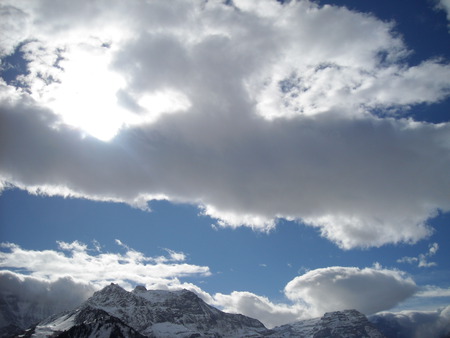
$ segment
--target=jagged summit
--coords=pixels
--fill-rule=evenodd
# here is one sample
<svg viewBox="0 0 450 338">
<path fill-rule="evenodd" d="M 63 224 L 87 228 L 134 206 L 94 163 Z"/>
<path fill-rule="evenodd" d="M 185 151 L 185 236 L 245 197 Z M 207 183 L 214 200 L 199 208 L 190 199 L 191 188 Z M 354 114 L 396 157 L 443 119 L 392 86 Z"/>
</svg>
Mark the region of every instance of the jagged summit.
<svg viewBox="0 0 450 338">
<path fill-rule="evenodd" d="M 147 290 L 145 286 L 141 285 L 137 285 L 133 291 L 134 292 L 136 293 L 141 292 L 146 292 Z"/>
</svg>

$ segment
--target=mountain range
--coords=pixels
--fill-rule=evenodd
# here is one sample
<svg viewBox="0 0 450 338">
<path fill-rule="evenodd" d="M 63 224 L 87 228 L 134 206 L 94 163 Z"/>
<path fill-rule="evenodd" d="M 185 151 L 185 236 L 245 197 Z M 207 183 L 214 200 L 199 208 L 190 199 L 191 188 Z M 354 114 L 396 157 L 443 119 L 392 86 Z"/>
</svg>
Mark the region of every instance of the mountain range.
<svg viewBox="0 0 450 338">
<path fill-rule="evenodd" d="M 274 337 L 368 337 L 377 338 L 386 337 L 381 331 L 361 313 L 355 310 L 348 310 L 325 313 L 321 318 L 310 319 L 269 329 L 256 319 L 239 314 L 226 313 L 207 304 L 193 292 L 186 290 L 175 291 L 147 290 L 142 286 L 138 286 L 130 293 L 114 283 L 99 291 L 77 308 L 48 317 L 25 331 L 18 333 L 18 326 L 36 318 L 20 318 L 1 329 L 0 333 L 2 337 L 119 337 L 156 337 Z M 390 326 L 388 331 L 391 337 L 398 337 Z M 10 320 L 14 319 L 10 312 Z M 5 317 L 4 309 L 1 316 Z"/>
</svg>

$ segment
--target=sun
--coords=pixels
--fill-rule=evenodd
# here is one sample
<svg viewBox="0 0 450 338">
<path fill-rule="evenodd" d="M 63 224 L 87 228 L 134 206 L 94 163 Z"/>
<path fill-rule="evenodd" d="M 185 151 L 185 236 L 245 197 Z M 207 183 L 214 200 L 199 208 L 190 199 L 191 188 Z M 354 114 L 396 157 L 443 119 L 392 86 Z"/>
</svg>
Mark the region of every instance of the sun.
<svg viewBox="0 0 450 338">
<path fill-rule="evenodd" d="M 39 79 L 35 79 L 35 99 L 59 116 L 62 123 L 78 129 L 85 135 L 89 135 L 105 142 L 112 140 L 122 129 L 142 124 L 153 123 L 164 114 L 185 111 L 191 106 L 190 101 L 184 94 L 176 90 L 168 88 L 162 88 L 153 92 L 127 93 L 129 97 L 134 100 L 140 111 L 130 111 L 120 102 L 118 93 L 123 92 L 127 87 L 127 83 L 123 75 L 113 69 L 111 65 L 114 52 L 104 47 L 95 47 L 82 45 L 72 47 L 58 66 L 60 70 L 57 80 L 45 85 Z"/>
<path fill-rule="evenodd" d="M 108 53 L 95 51 L 84 48 L 79 48 L 71 51 L 67 59 L 63 60 L 60 65 L 62 71 L 57 81 L 49 85 L 45 90 L 42 99 L 47 107 L 60 116 L 63 122 L 77 128 L 90 135 L 102 141 L 109 141 L 115 136 L 123 124 L 127 120 L 128 112 L 118 104 L 116 94 L 119 89 L 125 85 L 125 80 L 119 74 L 109 70 L 110 57 Z"/>
</svg>

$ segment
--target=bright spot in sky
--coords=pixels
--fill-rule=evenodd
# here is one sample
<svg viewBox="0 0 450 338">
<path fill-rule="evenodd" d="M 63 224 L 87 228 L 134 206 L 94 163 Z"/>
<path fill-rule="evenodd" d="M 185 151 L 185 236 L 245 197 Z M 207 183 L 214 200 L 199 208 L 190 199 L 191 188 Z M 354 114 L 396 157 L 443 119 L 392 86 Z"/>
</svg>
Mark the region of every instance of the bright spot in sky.
<svg viewBox="0 0 450 338">
<path fill-rule="evenodd" d="M 173 90 L 165 90 L 163 91 L 158 91 L 151 94 L 145 94 L 139 98 L 138 103 L 145 111 L 144 115 L 138 120 L 144 120 L 147 122 L 152 122 L 156 120 L 159 116 L 165 113 L 170 113 L 175 112 L 184 111 L 190 108 L 191 104 L 187 96 L 180 92 Z"/>
<path fill-rule="evenodd" d="M 44 87 L 38 99 L 61 117 L 63 123 L 67 124 L 80 129 L 84 132 L 101 140 L 108 141 L 116 135 L 128 113 L 117 104 L 116 93 L 125 84 L 125 80 L 118 74 L 109 71 L 108 67 L 110 59 L 107 51 L 97 50 L 83 46 L 69 52 L 67 57 L 60 62 L 61 71 L 58 80 Z"/>
<path fill-rule="evenodd" d="M 114 138 L 122 128 L 156 121 L 162 114 L 187 110 L 191 105 L 187 97 L 181 93 L 171 90 L 160 91 L 150 94 L 145 93 L 133 98 L 142 109 L 141 113 L 130 111 L 120 104 L 117 93 L 122 89 L 126 87 L 127 83 L 123 76 L 110 68 L 111 58 L 108 48 L 82 45 L 69 51 L 60 64 L 61 71 L 57 81 L 47 84 L 37 81 L 33 84 L 40 89 L 33 92 L 36 99 L 59 115 L 63 123 L 79 129 L 84 133 L 106 142 Z"/>
</svg>

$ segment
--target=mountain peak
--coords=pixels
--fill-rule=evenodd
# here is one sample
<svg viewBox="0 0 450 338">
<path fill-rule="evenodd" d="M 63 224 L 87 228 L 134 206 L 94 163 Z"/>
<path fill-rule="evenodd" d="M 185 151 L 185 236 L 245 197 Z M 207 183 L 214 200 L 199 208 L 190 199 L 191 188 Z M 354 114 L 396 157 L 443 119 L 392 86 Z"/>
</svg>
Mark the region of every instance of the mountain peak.
<svg viewBox="0 0 450 338">
<path fill-rule="evenodd" d="M 132 334 L 150 337 L 180 337 L 203 336 L 239 337 L 260 336 L 268 331 L 260 321 L 245 316 L 225 313 L 207 304 L 193 292 L 186 290 L 173 291 L 159 290 L 147 290 L 142 286 L 138 286 L 130 293 L 114 283 L 97 292 L 80 307 L 73 311 L 42 322 L 38 325 L 35 332 L 48 332 L 56 337 L 69 332 L 83 332 L 83 335 L 77 335 L 73 337 L 92 336 L 113 330 L 135 332 Z M 58 327 L 58 331 L 53 330 Z"/>
<path fill-rule="evenodd" d="M 117 284 L 113 283 L 109 283 L 111 284 L 107 286 L 93 294 L 100 293 L 113 293 L 120 292 L 118 293 L 126 292 L 126 290 L 122 288 L 122 287 Z"/>
<path fill-rule="evenodd" d="M 113 297 L 111 296 L 116 295 L 119 297 L 124 294 L 128 292 L 127 291 L 117 284 L 111 283 L 111 284 L 98 291 L 95 292 L 91 298 L 95 298 L 103 296 Z"/>
<path fill-rule="evenodd" d="M 137 285 L 133 291 L 134 292 L 138 293 L 139 292 L 146 292 L 147 290 L 145 286 L 141 285 Z"/>
</svg>

